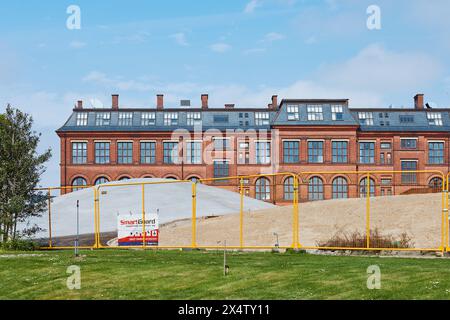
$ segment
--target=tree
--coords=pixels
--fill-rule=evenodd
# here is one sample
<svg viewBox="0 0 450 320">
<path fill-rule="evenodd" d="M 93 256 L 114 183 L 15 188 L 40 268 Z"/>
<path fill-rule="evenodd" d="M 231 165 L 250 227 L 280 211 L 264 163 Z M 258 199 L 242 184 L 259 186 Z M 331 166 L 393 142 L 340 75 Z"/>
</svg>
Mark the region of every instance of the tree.
<svg viewBox="0 0 450 320">
<path fill-rule="evenodd" d="M 4 242 L 10 240 L 14 240 L 23 235 L 31 235 L 41 229 L 35 225 L 28 226 L 19 231 L 18 224 L 30 222 L 30 218 L 40 216 L 46 208 L 46 196 L 40 192 L 35 191 L 41 176 L 45 171 L 44 163 L 50 159 L 51 155 L 50 149 L 38 155 L 37 148 L 41 135 L 32 130 L 33 120 L 31 116 L 18 110 L 8 105 L 4 114 L 0 114 L 0 240 Z"/>
</svg>

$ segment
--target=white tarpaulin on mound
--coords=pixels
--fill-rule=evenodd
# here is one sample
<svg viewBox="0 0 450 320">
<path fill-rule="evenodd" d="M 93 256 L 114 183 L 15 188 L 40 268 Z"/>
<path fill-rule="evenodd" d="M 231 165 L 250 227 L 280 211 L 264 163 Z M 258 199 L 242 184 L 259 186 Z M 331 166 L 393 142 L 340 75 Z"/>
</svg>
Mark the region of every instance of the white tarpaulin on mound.
<svg viewBox="0 0 450 320">
<path fill-rule="evenodd" d="M 76 204 L 79 199 L 79 222 L 80 234 L 89 234 L 94 233 L 94 194 L 92 188 L 88 188 L 53 198 L 51 206 L 52 236 L 57 237 L 68 236 L 76 234 L 77 209 Z M 145 212 L 159 214 L 159 223 L 162 224 L 176 220 L 190 218 L 192 214 L 192 184 L 179 182 L 167 184 L 151 184 L 145 185 Z M 117 231 L 117 214 L 142 214 L 142 186 L 107 186 L 125 182 L 110 182 L 100 188 L 99 202 L 100 214 L 100 232 L 110 232 Z M 203 185 L 198 182 L 197 187 L 197 217 L 216 215 L 222 215 L 240 212 L 240 194 L 217 187 Z M 272 204 L 244 196 L 244 211 L 249 211 L 274 208 Z M 48 238 L 48 215 L 45 211 L 42 217 L 33 221 L 46 231 L 38 234 L 35 238 Z M 156 179 L 134 179 L 126 181 L 126 183 L 143 182 L 162 182 L 171 180 Z"/>
</svg>

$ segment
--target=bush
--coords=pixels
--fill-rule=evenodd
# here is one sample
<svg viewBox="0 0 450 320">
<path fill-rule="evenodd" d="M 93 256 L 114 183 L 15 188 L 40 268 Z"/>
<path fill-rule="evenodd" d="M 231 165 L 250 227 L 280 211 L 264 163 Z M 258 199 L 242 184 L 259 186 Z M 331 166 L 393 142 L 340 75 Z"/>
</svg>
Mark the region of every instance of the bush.
<svg viewBox="0 0 450 320">
<path fill-rule="evenodd" d="M 320 247 L 348 247 L 349 249 L 354 248 L 362 248 L 366 247 L 367 242 L 367 238 L 365 232 L 363 235 L 360 231 L 355 231 L 351 233 L 340 233 L 336 234 L 331 238 L 325 241 L 320 241 L 316 244 Z M 370 240 L 369 240 L 371 248 L 409 248 L 413 246 L 411 239 L 406 233 L 402 233 L 398 239 L 391 235 L 383 235 L 376 229 L 374 230 L 370 230 Z"/>
<path fill-rule="evenodd" d="M 11 240 L 4 243 L 0 243 L 0 249 L 11 251 L 32 251 L 37 250 L 39 246 L 34 242 L 30 240 L 23 240 L 20 239 L 16 240 Z"/>
</svg>

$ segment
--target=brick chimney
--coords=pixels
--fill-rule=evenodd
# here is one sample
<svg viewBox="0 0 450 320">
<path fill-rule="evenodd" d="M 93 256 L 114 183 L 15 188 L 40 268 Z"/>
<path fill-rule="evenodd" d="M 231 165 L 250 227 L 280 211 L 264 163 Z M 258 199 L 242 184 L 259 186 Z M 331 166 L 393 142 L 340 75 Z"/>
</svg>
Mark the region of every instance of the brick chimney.
<svg viewBox="0 0 450 320">
<path fill-rule="evenodd" d="M 157 110 L 163 110 L 164 108 L 164 95 L 162 94 L 158 94 L 157 97 L 157 102 L 156 107 L 157 105 Z"/>
<path fill-rule="evenodd" d="M 119 108 L 119 95 L 117 94 L 113 94 L 112 97 L 112 109 L 114 110 L 118 110 Z"/>
<path fill-rule="evenodd" d="M 272 101 L 271 108 L 275 110 L 278 108 L 278 97 L 277 95 L 273 95 L 272 97 Z"/>
<path fill-rule="evenodd" d="M 423 110 L 424 108 L 424 94 L 416 94 L 414 97 L 414 108 L 417 110 Z"/>
<path fill-rule="evenodd" d="M 82 100 L 78 100 L 77 102 L 76 109 L 83 109 L 83 101 Z"/>
<path fill-rule="evenodd" d="M 202 94 L 201 97 L 202 109 L 204 110 L 208 109 L 208 94 Z"/>
<path fill-rule="evenodd" d="M 235 105 L 236 104 L 225 104 L 225 109 L 234 109 Z"/>
</svg>

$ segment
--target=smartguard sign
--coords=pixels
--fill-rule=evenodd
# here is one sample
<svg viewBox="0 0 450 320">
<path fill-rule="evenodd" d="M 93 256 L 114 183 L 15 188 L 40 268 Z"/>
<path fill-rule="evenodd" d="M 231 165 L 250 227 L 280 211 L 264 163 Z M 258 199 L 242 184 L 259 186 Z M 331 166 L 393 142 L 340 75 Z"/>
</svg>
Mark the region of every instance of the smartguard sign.
<svg viewBox="0 0 450 320">
<path fill-rule="evenodd" d="M 117 215 L 118 223 L 118 246 L 139 246 L 143 245 L 143 222 L 142 217 L 137 217 L 137 215 L 130 214 L 124 215 Z M 159 223 L 157 214 L 146 214 L 145 227 L 145 233 L 146 245 L 158 245 L 159 239 Z"/>
</svg>

